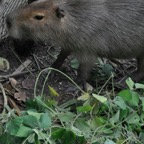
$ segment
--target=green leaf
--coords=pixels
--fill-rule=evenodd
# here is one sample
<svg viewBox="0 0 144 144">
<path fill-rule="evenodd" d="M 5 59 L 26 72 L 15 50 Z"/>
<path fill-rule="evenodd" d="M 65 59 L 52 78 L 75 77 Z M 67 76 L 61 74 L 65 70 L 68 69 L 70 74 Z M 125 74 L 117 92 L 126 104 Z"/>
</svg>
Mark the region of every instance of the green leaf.
<svg viewBox="0 0 144 144">
<path fill-rule="evenodd" d="M 107 98 L 106 97 L 95 94 L 92 94 L 94 98 L 95 98 L 102 103 L 106 102 L 107 100 Z"/>
<path fill-rule="evenodd" d="M 7 130 L 9 134 L 13 135 L 17 134 L 18 131 L 20 126 L 22 125 L 23 119 L 18 117 L 19 118 L 16 118 L 12 120 L 7 123 Z"/>
<path fill-rule="evenodd" d="M 86 119 L 80 119 L 80 118 L 76 120 L 74 124 L 74 126 L 80 130 L 81 131 L 86 132 L 90 132 L 90 127 L 85 120 Z"/>
<path fill-rule="evenodd" d="M 71 126 L 71 130 L 78 136 L 83 136 L 82 131 L 81 131 L 77 128 L 73 126 Z"/>
<path fill-rule="evenodd" d="M 140 132 L 139 136 L 139 140 L 142 142 L 144 142 L 144 132 Z"/>
<path fill-rule="evenodd" d="M 144 98 L 142 96 L 141 100 L 142 104 L 142 109 L 144 113 Z"/>
<path fill-rule="evenodd" d="M 138 89 L 144 89 L 144 84 L 136 83 L 135 84 L 135 88 Z"/>
<path fill-rule="evenodd" d="M 35 97 L 35 101 L 36 101 L 38 105 L 44 109 L 46 109 L 51 112 L 54 113 L 53 109 L 52 109 L 46 105 L 46 103 L 41 100 L 41 97 Z"/>
<path fill-rule="evenodd" d="M 40 127 L 43 128 L 47 129 L 48 128 L 51 126 L 51 119 L 48 114 L 49 113 L 45 113 L 41 115 L 40 120 Z"/>
<path fill-rule="evenodd" d="M 86 105 L 84 106 L 80 106 L 76 108 L 78 112 L 88 112 L 92 110 L 92 107 L 90 105 Z"/>
<path fill-rule="evenodd" d="M 118 112 L 114 115 L 112 116 L 114 117 L 110 118 L 110 121 L 112 125 L 113 125 L 118 122 L 119 122 L 120 115 L 120 111 L 116 111 Z"/>
<path fill-rule="evenodd" d="M 109 140 L 106 140 L 104 144 L 117 144 L 111 140 L 107 139 Z"/>
<path fill-rule="evenodd" d="M 120 107 L 122 109 L 126 109 L 127 106 L 126 105 L 124 101 L 121 97 L 117 96 L 118 97 L 115 97 L 113 101 L 114 101 L 114 103 Z"/>
<path fill-rule="evenodd" d="M 123 100 L 127 102 L 131 105 L 134 106 L 138 106 L 139 101 L 139 97 L 138 93 L 135 92 L 130 90 L 124 90 L 119 93 L 118 94 L 119 96 L 123 98 Z"/>
<path fill-rule="evenodd" d="M 27 114 L 35 117 L 35 119 L 36 117 L 38 121 L 39 120 L 42 114 L 43 113 L 39 113 L 31 110 L 29 110 L 28 109 Z"/>
<path fill-rule="evenodd" d="M 62 144 L 75 144 L 76 136 L 72 131 L 67 130 L 64 134 L 62 138 Z"/>
<path fill-rule="evenodd" d="M 66 131 L 64 128 L 55 128 L 53 129 L 52 130 L 52 138 L 57 140 L 61 138 L 62 138 L 62 137 Z"/>
<path fill-rule="evenodd" d="M 49 90 L 51 96 L 59 96 L 59 95 L 55 90 L 55 89 L 50 86 L 48 86 Z"/>
<path fill-rule="evenodd" d="M 73 113 L 69 112 L 65 113 L 60 113 L 58 116 L 61 121 L 66 122 L 72 122 L 72 120 L 73 120 L 75 115 Z"/>
<path fill-rule="evenodd" d="M 34 116 L 31 115 L 28 115 L 20 117 L 23 119 L 23 125 L 33 128 L 37 127 L 38 125 L 38 119 Z"/>
<path fill-rule="evenodd" d="M 128 109 L 121 109 L 120 112 L 120 120 L 122 120 L 126 118 L 127 118 L 127 117 L 129 113 L 127 112 L 129 112 Z"/>
<path fill-rule="evenodd" d="M 139 124 L 140 118 L 138 114 L 136 113 L 134 113 L 130 115 L 126 120 L 127 123 L 130 124 Z"/>
<path fill-rule="evenodd" d="M 143 126 L 144 120 L 144 114 L 143 112 L 140 116 L 140 119 Z"/>
<path fill-rule="evenodd" d="M 98 131 L 101 133 L 108 134 L 113 134 L 113 130 L 109 129 L 111 128 L 104 127 L 100 130 L 102 131 Z"/>
<path fill-rule="evenodd" d="M 89 99 L 90 98 L 90 94 L 89 93 L 85 93 L 83 94 L 79 97 L 76 99 L 80 100 L 85 101 Z"/>
<path fill-rule="evenodd" d="M 138 106 L 139 104 L 139 97 L 138 93 L 131 91 L 131 96 L 132 94 L 131 100 L 128 102 L 133 106 Z"/>
<path fill-rule="evenodd" d="M 27 127 L 22 125 L 22 126 L 19 127 L 19 129 L 15 135 L 15 136 L 22 137 L 27 137 L 28 136 L 33 132 L 31 128 Z"/>
<path fill-rule="evenodd" d="M 34 133 L 28 136 L 27 140 L 28 144 L 31 143 L 29 144 L 34 144 L 34 140 L 35 132 L 33 129 Z M 27 143 L 26 142 L 26 144 L 27 144 Z"/>
<path fill-rule="evenodd" d="M 124 90 L 122 90 L 122 91 L 118 93 L 118 96 L 122 97 L 124 101 L 130 101 L 132 96 L 131 93 L 132 92 L 128 89 Z"/>
<path fill-rule="evenodd" d="M 104 64 L 102 67 L 103 72 L 108 76 L 110 76 L 113 70 L 113 67 L 109 64 Z"/>
<path fill-rule="evenodd" d="M 48 114 L 49 113 L 38 113 L 31 111 L 26 112 L 31 115 L 29 115 L 21 117 L 23 120 L 23 124 L 32 128 L 38 127 L 43 128 L 48 128 L 51 124 L 51 120 Z"/>
<path fill-rule="evenodd" d="M 45 131 L 42 131 L 41 129 L 33 129 L 34 133 L 35 133 L 33 136 L 34 139 L 34 135 L 36 134 L 38 137 L 39 140 L 45 140 L 49 141 L 50 140 L 46 132 L 45 134 Z"/>
<path fill-rule="evenodd" d="M 41 106 L 36 102 L 35 98 L 31 99 L 28 99 L 25 104 L 26 104 L 26 108 L 28 109 L 32 109 L 39 110 L 41 110 L 39 109 L 43 107 Z"/>
<path fill-rule="evenodd" d="M 92 118 L 91 122 L 90 120 L 90 125 L 91 129 L 95 130 L 97 128 L 105 124 L 106 122 L 104 119 L 104 118 L 96 116 L 97 117 Z"/>
<path fill-rule="evenodd" d="M 23 120 L 22 118 L 16 118 L 14 119 L 9 122 L 8 122 L 7 126 L 7 130 L 10 135 L 12 135 L 20 137 L 26 137 L 31 134 L 29 133 L 32 133 L 32 129 L 28 127 L 27 127 L 22 124 Z"/>
<path fill-rule="evenodd" d="M 77 70 L 79 66 L 79 62 L 76 58 L 72 60 L 71 61 L 71 66 L 72 68 Z"/>
<path fill-rule="evenodd" d="M 86 144 L 87 143 L 85 137 L 83 136 L 78 136 L 77 135 L 75 144 Z"/>
<path fill-rule="evenodd" d="M 58 102 L 52 99 L 48 98 L 49 99 L 45 102 L 48 107 L 57 106 Z"/>
<path fill-rule="evenodd" d="M 21 138 L 17 138 L 11 135 L 10 135 L 6 132 L 7 133 L 2 133 L 0 136 L 0 144 L 15 144 L 13 143 L 17 142 L 17 144 L 21 144 L 22 143 L 22 139 Z"/>
<path fill-rule="evenodd" d="M 127 78 L 126 81 L 126 83 L 131 91 L 132 90 L 134 89 L 134 85 L 135 85 L 131 78 Z"/>
</svg>

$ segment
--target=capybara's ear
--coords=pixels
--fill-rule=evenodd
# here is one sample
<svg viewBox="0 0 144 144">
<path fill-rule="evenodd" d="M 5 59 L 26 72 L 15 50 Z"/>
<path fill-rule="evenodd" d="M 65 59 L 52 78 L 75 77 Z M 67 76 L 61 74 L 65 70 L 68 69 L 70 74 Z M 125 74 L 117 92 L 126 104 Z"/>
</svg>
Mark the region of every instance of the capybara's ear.
<svg viewBox="0 0 144 144">
<path fill-rule="evenodd" d="M 34 1 L 38 1 L 36 0 L 28 0 L 28 4 L 30 4 L 34 2 Z"/>
<path fill-rule="evenodd" d="M 56 14 L 58 18 L 63 18 L 65 16 L 65 12 L 62 8 L 58 7 L 56 9 Z"/>
</svg>

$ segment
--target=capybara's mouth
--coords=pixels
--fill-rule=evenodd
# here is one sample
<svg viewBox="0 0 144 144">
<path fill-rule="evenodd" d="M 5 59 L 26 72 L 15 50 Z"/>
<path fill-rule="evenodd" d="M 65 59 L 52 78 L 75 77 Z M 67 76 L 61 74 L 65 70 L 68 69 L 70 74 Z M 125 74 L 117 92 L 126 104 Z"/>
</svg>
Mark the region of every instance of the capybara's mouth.
<svg viewBox="0 0 144 144">
<path fill-rule="evenodd" d="M 14 47 L 16 51 L 19 55 L 26 56 L 30 54 L 34 44 L 34 41 L 32 40 L 28 40 L 20 39 L 10 38 L 10 40 L 11 40 Z"/>
</svg>

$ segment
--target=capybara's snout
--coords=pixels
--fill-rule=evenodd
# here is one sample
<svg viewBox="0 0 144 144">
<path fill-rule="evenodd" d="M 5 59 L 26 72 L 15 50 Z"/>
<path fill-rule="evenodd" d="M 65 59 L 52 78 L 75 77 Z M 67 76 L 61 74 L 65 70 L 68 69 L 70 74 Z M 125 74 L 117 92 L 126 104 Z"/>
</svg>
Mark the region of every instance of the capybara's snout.
<svg viewBox="0 0 144 144">
<path fill-rule="evenodd" d="M 11 43 L 15 49 L 18 54 L 21 55 L 25 56 L 29 55 L 33 47 L 34 41 L 29 39 L 28 36 L 25 36 L 25 38 L 21 38 L 22 34 L 22 31 L 20 30 L 21 28 L 19 26 L 20 22 L 19 22 L 17 17 L 18 15 L 17 13 L 13 12 L 9 14 L 8 14 L 6 18 L 6 26 L 7 26 L 9 41 L 10 39 Z"/>
</svg>

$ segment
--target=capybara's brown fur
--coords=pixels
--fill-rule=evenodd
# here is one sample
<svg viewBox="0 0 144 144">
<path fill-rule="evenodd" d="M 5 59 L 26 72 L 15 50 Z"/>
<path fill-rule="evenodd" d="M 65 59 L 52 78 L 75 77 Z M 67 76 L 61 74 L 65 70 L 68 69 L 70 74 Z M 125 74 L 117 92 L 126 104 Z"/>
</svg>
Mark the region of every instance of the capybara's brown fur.
<svg viewBox="0 0 144 144">
<path fill-rule="evenodd" d="M 144 0 L 39 0 L 21 8 L 20 8 L 8 15 L 7 20 L 7 25 L 10 37 L 21 40 L 28 40 L 52 42 L 56 43 L 62 47 L 62 50 L 57 60 L 53 65 L 53 67 L 59 68 L 62 64 L 65 58 L 71 53 L 77 57 L 80 62 L 79 77 L 81 80 L 85 80 L 94 63 L 96 57 L 116 58 L 125 59 L 132 58 L 136 58 L 138 62 L 138 67 L 137 71 L 135 75 L 135 80 L 139 81 L 144 78 Z"/>
</svg>

